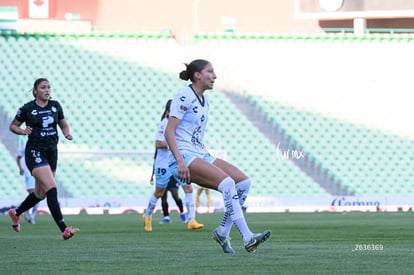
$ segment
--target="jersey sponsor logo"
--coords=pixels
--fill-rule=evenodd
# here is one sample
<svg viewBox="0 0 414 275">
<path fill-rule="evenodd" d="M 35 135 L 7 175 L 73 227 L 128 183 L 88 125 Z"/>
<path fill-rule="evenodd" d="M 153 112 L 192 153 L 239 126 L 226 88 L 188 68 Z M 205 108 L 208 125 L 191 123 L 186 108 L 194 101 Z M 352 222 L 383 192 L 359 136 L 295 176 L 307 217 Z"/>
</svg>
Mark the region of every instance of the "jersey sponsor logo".
<svg viewBox="0 0 414 275">
<path fill-rule="evenodd" d="M 57 110 L 55 106 L 52 106 L 51 108 L 52 112 L 56 112 Z"/>
<path fill-rule="evenodd" d="M 191 141 L 194 145 L 199 146 L 202 148 L 204 147 L 204 146 L 200 140 L 201 136 L 201 126 L 198 126 L 198 127 L 194 129 L 192 136 Z"/>
<path fill-rule="evenodd" d="M 184 102 L 186 97 L 185 96 L 181 96 L 180 99 L 180 101 Z"/>
<path fill-rule="evenodd" d="M 38 114 L 37 111 L 38 110 L 32 110 L 31 114 L 35 116 L 36 115 Z"/>
<path fill-rule="evenodd" d="M 42 117 L 43 120 L 42 125 L 45 129 L 47 127 L 54 122 L 54 118 L 50 116 L 46 116 L 48 117 Z"/>
<path fill-rule="evenodd" d="M 198 106 L 194 106 L 193 108 L 193 112 L 196 113 L 198 113 Z"/>
<path fill-rule="evenodd" d="M 203 121 L 204 123 L 205 117 L 205 115 L 203 114 L 200 119 L 202 123 Z"/>
</svg>

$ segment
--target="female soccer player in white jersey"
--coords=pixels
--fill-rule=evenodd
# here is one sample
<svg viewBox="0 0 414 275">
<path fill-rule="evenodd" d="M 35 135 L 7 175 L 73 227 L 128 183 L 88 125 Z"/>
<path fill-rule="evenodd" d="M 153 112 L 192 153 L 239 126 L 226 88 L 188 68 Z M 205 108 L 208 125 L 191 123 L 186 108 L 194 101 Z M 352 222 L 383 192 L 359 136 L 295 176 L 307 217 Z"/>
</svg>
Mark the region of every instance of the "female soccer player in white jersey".
<svg viewBox="0 0 414 275">
<path fill-rule="evenodd" d="M 169 147 L 174 157 L 170 163 L 170 168 L 183 183 L 194 182 L 204 187 L 216 190 L 222 193 L 224 203 L 226 211 L 220 226 L 213 230 L 212 238 L 219 243 L 225 253 L 235 253 L 230 243 L 229 233 L 233 222 L 243 238 L 245 249 L 249 252 L 255 252 L 258 246 L 270 237 L 271 232 L 267 230 L 259 234 L 253 234 L 248 227 L 241 208 L 245 200 L 251 184 L 249 178 L 239 169 L 228 162 L 210 155 L 203 142 L 206 127 L 208 119 L 209 103 L 204 93 L 213 88 L 216 77 L 212 64 L 206 60 L 198 59 L 186 64 L 186 69 L 179 74 L 180 78 L 185 81 L 190 80 L 191 84 L 185 87 L 175 95 L 171 107 L 169 121 L 165 132 L 165 136 Z"/>
<path fill-rule="evenodd" d="M 168 120 L 170 111 L 171 99 L 166 104 L 163 114 L 157 128 L 155 145 L 157 150 L 154 165 L 154 172 L 156 179 L 155 190 L 149 200 L 147 209 L 143 215 L 144 229 L 146 231 L 152 231 L 152 214 L 159 198 L 162 197 L 167 188 L 172 176 L 169 166 L 169 162 L 171 153 L 165 140 L 164 133 Z M 185 201 L 188 211 L 188 222 L 187 226 L 188 230 L 196 230 L 203 229 L 204 225 L 199 223 L 195 219 L 195 202 L 193 194 L 193 189 L 191 184 L 182 186 L 185 193 Z"/>
</svg>

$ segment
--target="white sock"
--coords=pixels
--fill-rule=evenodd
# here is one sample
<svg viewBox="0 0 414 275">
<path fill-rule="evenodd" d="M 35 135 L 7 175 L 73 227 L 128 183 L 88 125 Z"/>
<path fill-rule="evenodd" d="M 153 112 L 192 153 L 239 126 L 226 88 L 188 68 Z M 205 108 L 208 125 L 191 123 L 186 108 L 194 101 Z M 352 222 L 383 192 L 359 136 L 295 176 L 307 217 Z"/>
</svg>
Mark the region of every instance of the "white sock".
<svg viewBox="0 0 414 275">
<path fill-rule="evenodd" d="M 253 235 L 253 234 L 248 227 L 246 222 L 241 208 L 234 181 L 229 177 L 227 177 L 219 184 L 218 189 L 222 194 L 226 211 L 225 216 L 227 215 L 235 225 L 239 231 L 244 241 L 245 242 L 249 241 Z"/>
<path fill-rule="evenodd" d="M 38 211 L 39 205 L 39 203 L 38 203 L 33 206 L 31 216 L 34 218 L 36 215 Z"/>
<path fill-rule="evenodd" d="M 241 181 L 235 185 L 236 190 L 239 197 L 239 200 L 240 206 L 244 206 L 243 205 L 246 199 L 250 188 L 251 182 L 249 178 L 242 181 Z M 219 233 L 220 235 L 228 237 L 230 234 L 231 229 L 233 222 L 229 215 L 225 213 L 225 214 L 219 227 Z"/>
<path fill-rule="evenodd" d="M 194 193 L 185 193 L 185 204 L 187 208 L 188 214 L 187 213 L 188 222 L 193 221 L 191 220 L 195 219 L 196 214 L 195 213 L 195 200 L 193 194 Z"/>
<path fill-rule="evenodd" d="M 152 216 L 152 214 L 156 206 L 158 199 L 159 198 L 157 198 L 153 195 L 151 195 L 148 205 L 147 209 L 146 210 L 146 217 L 151 218 Z"/>
</svg>

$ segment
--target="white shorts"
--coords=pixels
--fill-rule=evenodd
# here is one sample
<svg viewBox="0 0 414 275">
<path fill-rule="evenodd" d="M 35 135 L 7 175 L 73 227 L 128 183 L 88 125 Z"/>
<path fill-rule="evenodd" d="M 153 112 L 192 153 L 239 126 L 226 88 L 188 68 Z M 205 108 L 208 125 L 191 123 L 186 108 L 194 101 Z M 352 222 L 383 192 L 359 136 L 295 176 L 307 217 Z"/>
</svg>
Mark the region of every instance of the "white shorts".
<svg viewBox="0 0 414 275">
<path fill-rule="evenodd" d="M 30 189 L 34 189 L 35 187 L 35 178 L 33 176 L 29 176 L 25 175 L 25 180 L 26 190 Z"/>
<path fill-rule="evenodd" d="M 154 169 L 154 174 L 156 179 L 155 186 L 161 188 L 167 188 L 168 185 L 172 176 L 172 174 L 169 167 L 166 168 L 156 167 Z"/>
<path fill-rule="evenodd" d="M 201 157 L 194 154 L 188 153 L 187 154 L 183 154 L 182 157 L 184 161 L 186 166 L 188 167 L 194 159 L 199 158 L 209 163 L 213 163 L 216 159 L 216 158 L 208 153 L 207 153 L 202 156 Z M 169 166 L 170 170 L 177 181 L 181 186 L 185 184 L 187 182 L 183 182 L 179 179 L 178 174 L 178 166 L 176 160 L 173 158 L 170 162 Z"/>
</svg>

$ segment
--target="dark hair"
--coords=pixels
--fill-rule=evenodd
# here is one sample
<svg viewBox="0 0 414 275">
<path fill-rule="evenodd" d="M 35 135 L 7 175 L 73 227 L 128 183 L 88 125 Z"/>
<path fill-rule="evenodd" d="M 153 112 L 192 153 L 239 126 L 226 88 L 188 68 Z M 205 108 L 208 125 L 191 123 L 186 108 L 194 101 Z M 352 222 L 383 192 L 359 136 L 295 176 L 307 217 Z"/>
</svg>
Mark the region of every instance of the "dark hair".
<svg viewBox="0 0 414 275">
<path fill-rule="evenodd" d="M 185 81 L 190 80 L 193 82 L 194 82 L 194 73 L 197 72 L 201 72 L 204 68 L 209 62 L 209 61 L 201 59 L 195 59 L 197 60 L 193 60 L 190 64 L 184 63 L 185 67 L 186 65 L 186 70 L 181 71 L 179 74 L 180 79 L 185 80 Z"/>
<path fill-rule="evenodd" d="M 169 99 L 166 104 L 165 107 L 164 112 L 161 118 L 162 121 L 165 117 L 168 117 L 167 111 L 168 112 L 170 111 L 170 107 L 172 100 L 173 99 Z"/>
<path fill-rule="evenodd" d="M 49 79 L 43 78 L 39 78 L 35 80 L 32 90 L 32 93 L 33 97 L 36 97 L 34 91 L 35 93 L 36 88 L 37 89 L 41 82 L 46 81 L 50 82 L 47 80 Z"/>
</svg>

